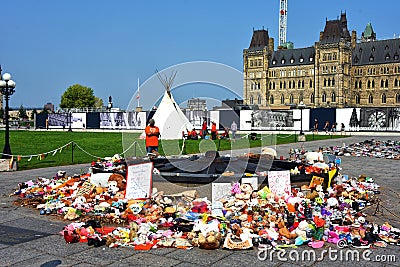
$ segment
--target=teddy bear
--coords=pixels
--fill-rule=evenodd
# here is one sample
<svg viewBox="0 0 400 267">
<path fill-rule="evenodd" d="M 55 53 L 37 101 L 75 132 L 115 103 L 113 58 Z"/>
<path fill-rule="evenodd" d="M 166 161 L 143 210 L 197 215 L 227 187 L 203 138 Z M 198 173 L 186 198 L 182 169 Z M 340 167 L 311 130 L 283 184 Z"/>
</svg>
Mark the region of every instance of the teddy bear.
<svg viewBox="0 0 400 267">
<path fill-rule="evenodd" d="M 279 219 L 277 225 L 279 229 L 278 231 L 280 235 L 288 239 L 292 239 L 296 237 L 297 235 L 296 233 L 292 232 L 289 231 L 285 224 L 283 219 Z"/>
<path fill-rule="evenodd" d="M 110 181 L 115 181 L 116 183 L 117 188 L 118 186 L 119 191 L 124 191 L 126 187 L 126 180 L 124 176 L 120 174 L 116 173 L 112 173 L 108 179 L 108 183 L 112 182 Z"/>
<path fill-rule="evenodd" d="M 307 232 L 308 224 L 306 220 L 302 220 L 304 221 L 301 221 L 295 231 L 296 234 L 301 237 L 306 238 L 307 238 Z"/>
</svg>

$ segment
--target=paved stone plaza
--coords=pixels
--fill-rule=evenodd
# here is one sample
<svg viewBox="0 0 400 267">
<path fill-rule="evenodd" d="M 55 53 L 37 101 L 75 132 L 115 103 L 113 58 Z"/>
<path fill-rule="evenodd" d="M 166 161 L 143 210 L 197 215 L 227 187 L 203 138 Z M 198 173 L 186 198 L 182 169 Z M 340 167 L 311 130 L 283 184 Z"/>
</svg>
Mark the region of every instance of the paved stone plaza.
<svg viewBox="0 0 400 267">
<path fill-rule="evenodd" d="M 233 266 L 242 266 L 246 265 L 261 266 L 400 266 L 399 246 L 390 245 L 386 248 L 372 249 L 369 258 L 374 259 L 378 256 L 395 255 L 395 261 L 380 263 L 382 262 L 360 260 L 348 261 L 341 260 L 331 261 L 326 254 L 321 261 L 282 261 L 275 257 L 272 262 L 268 259 L 262 262 L 257 256 L 257 250 L 233 251 L 221 249 L 215 250 L 204 250 L 196 248 L 191 250 L 169 249 L 163 248 L 146 251 L 135 251 L 131 248 L 109 248 L 104 246 L 96 248 L 85 243 L 66 244 L 63 237 L 58 234 L 67 223 L 55 217 L 39 215 L 40 211 L 12 205 L 14 197 L 9 197 L 17 187 L 17 183 L 40 177 L 53 177 L 58 170 L 65 170 L 70 175 L 88 170 L 89 164 L 82 164 L 69 166 L 23 171 L 0 173 L 0 266 Z M 372 177 L 381 187 L 381 193 L 379 197 L 381 205 L 374 216 L 368 216 L 367 219 L 380 223 L 387 221 L 396 227 L 400 228 L 400 178 L 399 171 L 400 161 L 381 158 L 351 157 L 342 157 L 342 173 L 357 177 L 362 174 Z M 370 139 L 383 140 L 400 140 L 400 135 L 362 136 L 358 135 L 342 139 L 308 142 L 304 143 L 304 149 L 309 150 L 314 150 L 322 146 L 331 146 L 354 143 Z M 188 185 L 178 186 L 155 178 L 154 186 L 169 193 L 173 193 L 194 188 Z M 275 147 L 279 156 L 287 157 L 290 148 L 300 148 L 302 142 Z M 204 185 L 197 188 L 200 197 L 211 197 L 211 185 Z M 370 215 L 376 211 L 376 204 L 366 208 L 364 212 Z M 318 257 L 325 247 L 315 250 Z M 301 252 L 308 247 L 304 246 L 297 250 Z M 360 256 L 364 250 L 360 250 Z"/>
</svg>

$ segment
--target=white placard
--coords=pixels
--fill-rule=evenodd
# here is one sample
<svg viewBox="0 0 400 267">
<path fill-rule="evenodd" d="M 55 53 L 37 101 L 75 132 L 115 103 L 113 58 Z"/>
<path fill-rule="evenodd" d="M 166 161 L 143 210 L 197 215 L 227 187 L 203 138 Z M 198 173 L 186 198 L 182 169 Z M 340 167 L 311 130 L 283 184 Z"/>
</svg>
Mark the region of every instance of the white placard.
<svg viewBox="0 0 400 267">
<path fill-rule="evenodd" d="M 108 180 L 112 173 L 92 173 L 90 178 L 90 182 L 96 186 L 103 187 L 107 187 L 108 185 Z"/>
<path fill-rule="evenodd" d="M 268 174 L 268 185 L 271 192 L 275 194 L 280 196 L 289 195 L 291 194 L 290 172 L 289 170 L 288 170 L 286 171 L 269 171 Z"/>
<path fill-rule="evenodd" d="M 250 184 L 252 186 L 253 190 L 257 190 L 258 188 L 258 177 L 244 177 L 241 179 L 241 183 L 244 184 Z"/>
<path fill-rule="evenodd" d="M 218 201 L 225 197 L 229 196 L 230 195 L 230 191 L 232 187 L 232 184 L 230 183 L 212 183 L 212 202 Z"/>
<path fill-rule="evenodd" d="M 146 163 L 131 165 L 128 166 L 127 175 L 127 179 L 125 197 L 127 199 L 145 199 L 151 197 L 152 187 L 152 180 L 153 164 L 151 161 L 150 163 Z"/>
</svg>

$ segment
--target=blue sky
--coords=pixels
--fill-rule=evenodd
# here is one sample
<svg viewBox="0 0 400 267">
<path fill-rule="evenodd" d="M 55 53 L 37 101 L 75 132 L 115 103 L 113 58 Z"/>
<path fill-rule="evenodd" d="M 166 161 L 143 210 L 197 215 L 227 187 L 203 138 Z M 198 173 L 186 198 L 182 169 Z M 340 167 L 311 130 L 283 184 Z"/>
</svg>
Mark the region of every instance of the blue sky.
<svg viewBox="0 0 400 267">
<path fill-rule="evenodd" d="M 52 102 L 58 108 L 62 93 L 70 86 L 76 83 L 93 88 L 95 94 L 106 102 L 111 94 L 115 106 L 125 109 L 136 92 L 138 77 L 143 82 L 152 76 L 156 69 L 161 70 L 176 64 L 193 61 L 209 61 L 221 63 L 242 71 L 242 51 L 249 46 L 253 29 L 260 29 L 264 27 L 275 40 L 275 47 L 278 41 L 279 0 L 249 1 L 174 1 L 146 1 L 120 0 L 115 1 L 93 0 L 66 0 L 62 1 L 46 0 L 15 0 L 1 2 L 1 24 L 0 63 L 4 72 L 10 72 L 18 85 L 9 105 L 13 107 L 41 107 L 48 102 Z M 336 19 L 342 11 L 347 13 L 349 31 L 356 30 L 359 37 L 367 24 L 371 22 L 379 40 L 400 35 L 400 29 L 397 25 L 400 1 L 396 0 L 380 2 L 369 0 L 289 0 L 287 40 L 293 42 L 296 48 L 312 46 L 325 26 L 325 20 Z M 214 86 L 192 85 L 183 90 L 175 90 L 180 103 L 189 97 L 210 97 L 216 99 L 225 99 L 232 96 L 224 90 L 215 90 Z M 145 109 L 152 106 L 144 100 L 155 96 L 151 88 L 140 92 Z"/>
</svg>

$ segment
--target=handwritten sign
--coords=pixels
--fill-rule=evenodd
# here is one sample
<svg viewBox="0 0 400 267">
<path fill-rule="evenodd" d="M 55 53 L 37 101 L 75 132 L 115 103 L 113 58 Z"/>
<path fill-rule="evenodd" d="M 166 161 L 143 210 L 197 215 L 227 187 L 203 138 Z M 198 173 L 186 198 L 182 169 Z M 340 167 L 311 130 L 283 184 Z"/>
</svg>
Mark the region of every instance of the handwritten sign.
<svg viewBox="0 0 400 267">
<path fill-rule="evenodd" d="M 269 171 L 268 174 L 268 184 L 271 191 L 273 193 L 280 196 L 286 195 L 290 195 L 291 191 L 290 176 L 290 171 Z"/>
<path fill-rule="evenodd" d="M 126 187 L 125 198 L 130 199 L 143 199 L 150 198 L 152 191 L 152 181 L 153 163 L 149 162 L 151 163 L 146 163 L 131 165 L 128 166 Z"/>
<path fill-rule="evenodd" d="M 232 184 L 230 183 L 212 183 L 212 202 L 218 201 L 230 195 L 230 191 L 232 187 Z"/>
<path fill-rule="evenodd" d="M 252 186 L 253 190 L 257 190 L 258 188 L 258 177 L 244 177 L 241 179 L 241 183 L 244 184 L 250 184 Z"/>
</svg>

